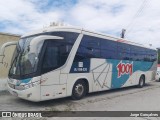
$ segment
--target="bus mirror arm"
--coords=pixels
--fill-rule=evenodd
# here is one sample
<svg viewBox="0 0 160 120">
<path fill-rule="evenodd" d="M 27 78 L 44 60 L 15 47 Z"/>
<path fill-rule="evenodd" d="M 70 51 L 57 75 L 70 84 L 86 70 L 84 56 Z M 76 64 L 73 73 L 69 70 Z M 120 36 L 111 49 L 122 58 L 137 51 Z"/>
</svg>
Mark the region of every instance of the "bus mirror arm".
<svg viewBox="0 0 160 120">
<path fill-rule="evenodd" d="M 0 55 L 2 58 L 0 62 L 1 63 L 3 64 L 3 60 L 5 56 L 4 51 L 5 53 L 5 48 L 13 45 L 17 45 L 17 42 L 13 41 L 12 42 L 8 42 L 3 44 L 0 50 Z"/>
<path fill-rule="evenodd" d="M 32 40 L 30 44 L 30 46 L 36 46 L 34 47 L 30 47 L 30 52 L 32 53 L 36 53 L 38 46 L 40 46 L 45 42 L 43 41 L 50 40 L 58 40 L 56 39 L 61 40 L 65 39 L 63 37 L 55 36 L 46 35 L 42 35 L 42 36 L 37 37 Z"/>
</svg>

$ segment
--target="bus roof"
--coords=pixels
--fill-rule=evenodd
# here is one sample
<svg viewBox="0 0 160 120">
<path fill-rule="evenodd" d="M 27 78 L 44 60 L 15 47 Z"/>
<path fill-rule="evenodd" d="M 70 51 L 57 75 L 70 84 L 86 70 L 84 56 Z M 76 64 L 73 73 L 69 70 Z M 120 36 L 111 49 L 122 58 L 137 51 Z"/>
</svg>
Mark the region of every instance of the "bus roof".
<svg viewBox="0 0 160 120">
<path fill-rule="evenodd" d="M 61 31 L 81 33 L 92 36 L 102 38 L 111 40 L 116 41 L 122 43 L 130 44 L 133 45 L 146 48 L 156 50 L 156 49 L 151 48 L 138 43 L 133 42 L 122 38 L 113 36 L 106 34 L 101 33 L 92 31 L 78 27 L 66 26 L 58 26 L 54 27 L 52 26 L 50 27 L 46 27 L 42 29 L 33 31 L 29 33 L 24 34 L 22 37 L 22 38 L 25 37 L 34 35 L 48 32 Z"/>
</svg>

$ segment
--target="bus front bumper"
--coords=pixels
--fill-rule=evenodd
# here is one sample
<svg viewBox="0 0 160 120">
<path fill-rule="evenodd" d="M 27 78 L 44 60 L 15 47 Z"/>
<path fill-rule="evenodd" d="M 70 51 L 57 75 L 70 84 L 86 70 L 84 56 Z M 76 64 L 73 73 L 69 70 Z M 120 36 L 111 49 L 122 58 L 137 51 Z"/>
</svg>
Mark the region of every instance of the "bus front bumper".
<svg viewBox="0 0 160 120">
<path fill-rule="evenodd" d="M 11 88 L 7 83 L 7 88 L 10 93 L 15 96 L 23 99 L 35 102 L 37 102 L 41 101 L 40 96 L 40 85 L 27 89 L 23 90 L 18 90 Z"/>
</svg>

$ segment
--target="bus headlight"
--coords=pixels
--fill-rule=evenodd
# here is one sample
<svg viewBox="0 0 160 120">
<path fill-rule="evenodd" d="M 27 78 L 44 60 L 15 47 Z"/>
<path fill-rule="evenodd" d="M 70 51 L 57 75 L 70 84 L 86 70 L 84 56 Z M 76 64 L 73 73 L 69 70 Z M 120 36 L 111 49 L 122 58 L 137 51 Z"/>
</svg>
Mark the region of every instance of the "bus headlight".
<svg viewBox="0 0 160 120">
<path fill-rule="evenodd" d="M 32 87 L 34 87 L 40 84 L 40 81 L 35 81 L 37 82 L 32 82 L 28 84 L 22 85 L 17 86 L 9 83 L 9 86 L 14 89 L 19 90 L 23 90 L 28 89 Z"/>
</svg>

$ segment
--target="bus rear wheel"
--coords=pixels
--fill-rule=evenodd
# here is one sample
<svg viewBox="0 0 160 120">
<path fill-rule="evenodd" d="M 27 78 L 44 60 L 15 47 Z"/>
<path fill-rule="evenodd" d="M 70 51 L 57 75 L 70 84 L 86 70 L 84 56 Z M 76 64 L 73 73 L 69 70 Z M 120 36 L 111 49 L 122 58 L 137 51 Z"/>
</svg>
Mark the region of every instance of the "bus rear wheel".
<svg viewBox="0 0 160 120">
<path fill-rule="evenodd" d="M 77 100 L 78 100 L 84 97 L 85 96 L 87 92 L 87 88 L 85 82 L 82 80 L 78 80 L 74 85 L 72 91 L 72 99 Z"/>
<path fill-rule="evenodd" d="M 144 87 L 145 83 L 145 77 L 143 76 L 141 76 L 139 80 L 138 88 L 139 87 L 140 88 Z"/>
</svg>

